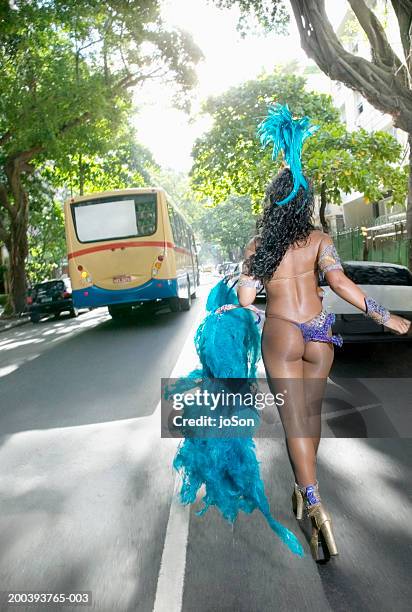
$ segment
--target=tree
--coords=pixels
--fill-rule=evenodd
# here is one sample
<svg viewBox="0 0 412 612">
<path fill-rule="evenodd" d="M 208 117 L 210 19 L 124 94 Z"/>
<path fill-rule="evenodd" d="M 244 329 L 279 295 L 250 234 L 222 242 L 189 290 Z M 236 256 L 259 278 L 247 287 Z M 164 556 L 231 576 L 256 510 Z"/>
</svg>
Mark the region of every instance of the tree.
<svg viewBox="0 0 412 612">
<path fill-rule="evenodd" d="M 409 149 L 409 174 L 407 208 L 407 227 L 409 243 L 409 266 L 412 271 L 412 35 L 412 2 L 408 0 L 390 0 L 390 4 L 396 16 L 404 57 L 400 57 L 389 43 L 385 30 L 369 2 L 362 0 L 348 0 L 348 6 L 353 12 L 360 27 L 369 41 L 371 52 L 371 61 L 347 51 L 333 29 L 326 12 L 324 0 L 289 0 L 300 33 L 301 43 L 304 50 L 331 79 L 339 81 L 362 94 L 372 105 L 381 111 L 392 115 L 394 125 L 408 133 Z M 284 0 L 215 0 L 218 5 L 228 7 L 235 4 L 239 5 L 244 16 L 252 12 L 267 29 L 276 26 L 285 27 L 286 15 Z"/>
<path fill-rule="evenodd" d="M 248 241 L 254 232 L 257 218 L 253 213 L 250 198 L 246 197 L 237 197 L 232 195 L 225 200 L 213 207 L 203 206 L 201 215 L 197 222 L 197 225 L 204 241 L 219 246 L 221 250 L 230 260 L 234 261 L 242 257 L 244 246 Z"/>
<path fill-rule="evenodd" d="M 69 195 L 87 193 L 132 187 L 147 186 L 153 184 L 152 175 L 160 170 L 150 151 L 138 142 L 137 135 L 134 129 L 130 124 L 126 124 L 119 133 L 105 143 L 105 151 L 99 155 L 92 154 L 93 146 L 89 154 L 85 146 L 81 153 L 68 154 L 56 162 L 50 163 L 43 173 L 49 183 L 58 188 L 64 188 Z"/>
<path fill-rule="evenodd" d="M 86 192 L 100 191 L 125 188 L 133 186 L 152 185 L 151 171 L 158 170 L 150 152 L 137 142 L 133 128 L 131 127 L 119 135 L 112 143 L 111 149 L 107 151 L 103 158 L 83 156 L 83 161 L 81 169 L 75 156 L 63 160 L 61 165 L 50 163 L 40 171 L 36 171 L 32 176 L 29 190 L 28 258 L 26 265 L 27 278 L 31 284 L 52 276 L 66 257 L 66 246 L 62 200 L 80 190 L 80 180 Z"/>
<path fill-rule="evenodd" d="M 178 172 L 171 169 L 157 168 L 152 171 L 151 175 L 154 183 L 163 187 L 174 203 L 184 215 L 188 221 L 193 227 L 194 231 L 198 233 L 198 229 L 201 225 L 201 221 L 203 213 L 203 209 L 201 205 L 200 207 L 195 194 L 192 189 L 187 172 Z"/>
<path fill-rule="evenodd" d="M 28 280 L 31 285 L 44 280 L 53 276 L 55 270 L 59 268 L 66 256 L 66 245 L 64 223 L 64 216 L 61 204 L 52 198 L 51 201 L 43 203 L 41 207 L 37 206 L 36 208 L 30 210 L 29 219 L 28 244 L 28 258 L 26 269 Z"/>
<path fill-rule="evenodd" d="M 275 169 L 270 150 L 262 151 L 256 133 L 257 124 L 266 113 L 267 104 L 274 101 L 274 92 L 277 101 L 283 104 L 287 102 L 297 115 L 307 114 L 323 128 L 308 140 L 303 153 L 305 169 L 308 175 L 314 182 L 322 201 L 320 213 L 322 224 L 326 228 L 324 213 L 327 202 L 341 203 L 341 191 L 348 192 L 354 189 L 363 193 L 371 202 L 378 199 L 391 190 L 393 203 L 403 203 L 406 193 L 406 179 L 401 169 L 392 165 L 400 160 L 401 147 L 392 136 L 384 132 L 369 133 L 364 130 L 348 133 L 328 95 L 305 91 L 305 78 L 287 75 L 279 69 L 274 75 L 264 76 L 231 89 L 221 96 L 208 100 L 204 109 L 215 119 L 211 130 L 196 141 L 193 152 L 194 163 L 191 174 L 194 187 L 204 197 L 210 197 L 216 202 L 224 200 L 231 194 L 250 195 L 256 211 L 262 202 L 265 186 Z"/>
<path fill-rule="evenodd" d="M 28 252 L 27 230 L 29 215 L 28 177 L 43 163 L 77 154 L 80 170 L 83 165 L 83 146 L 89 153 L 101 154 L 110 135 L 117 133 L 131 109 L 131 88 L 154 78 L 162 78 L 165 83 L 173 82 L 176 92 L 181 94 L 180 105 L 187 107 L 189 91 L 195 80 L 194 66 L 202 55 L 189 36 L 177 30 L 167 30 L 161 20 L 158 0 L 148 0 L 143 3 L 137 0 L 98 2 L 94 0 L 51 0 L 47 2 L 18 0 L 11 3 L 2 0 L 0 6 L 0 78 L 3 86 L 0 101 L 0 237 L 9 251 L 12 308 L 18 313 L 24 308 L 26 283 L 25 263 Z"/>
</svg>

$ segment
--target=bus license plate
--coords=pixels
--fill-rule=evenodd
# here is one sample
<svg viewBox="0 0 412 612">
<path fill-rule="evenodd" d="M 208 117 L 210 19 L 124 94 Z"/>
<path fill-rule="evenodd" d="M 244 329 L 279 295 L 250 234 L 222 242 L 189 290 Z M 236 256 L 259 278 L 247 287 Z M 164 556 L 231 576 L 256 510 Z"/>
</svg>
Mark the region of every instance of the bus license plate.
<svg viewBox="0 0 412 612">
<path fill-rule="evenodd" d="M 125 283 L 130 282 L 132 281 L 132 277 L 128 275 L 121 275 L 123 276 L 119 276 L 113 277 L 113 283 Z"/>
</svg>

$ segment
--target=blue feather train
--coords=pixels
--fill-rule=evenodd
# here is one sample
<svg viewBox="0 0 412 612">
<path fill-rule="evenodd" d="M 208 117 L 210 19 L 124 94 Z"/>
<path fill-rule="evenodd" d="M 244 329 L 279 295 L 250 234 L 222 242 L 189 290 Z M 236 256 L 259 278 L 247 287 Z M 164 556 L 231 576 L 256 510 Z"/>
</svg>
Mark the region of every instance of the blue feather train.
<svg viewBox="0 0 412 612">
<path fill-rule="evenodd" d="M 193 504 L 200 488 L 205 485 L 204 506 L 197 514 L 202 515 L 212 505 L 216 505 L 227 520 L 234 523 L 240 510 L 250 514 L 256 508 L 262 512 L 272 529 L 296 556 L 304 556 L 303 548 L 294 534 L 272 517 L 260 473 L 255 444 L 252 437 L 232 438 L 186 438 L 180 443 L 172 466 L 180 473 L 182 480 L 180 499 L 183 504 Z M 250 310 L 241 307 L 221 313 L 214 312 L 224 304 L 239 304 L 236 292 L 221 279 L 210 291 L 206 306 L 208 313 L 195 333 L 195 345 L 202 367 L 191 372 L 176 383 L 167 393 L 183 392 L 200 381 L 206 386 L 213 383 L 210 379 L 242 378 L 254 381 L 257 371 L 257 363 L 260 357 L 260 331 Z"/>
</svg>

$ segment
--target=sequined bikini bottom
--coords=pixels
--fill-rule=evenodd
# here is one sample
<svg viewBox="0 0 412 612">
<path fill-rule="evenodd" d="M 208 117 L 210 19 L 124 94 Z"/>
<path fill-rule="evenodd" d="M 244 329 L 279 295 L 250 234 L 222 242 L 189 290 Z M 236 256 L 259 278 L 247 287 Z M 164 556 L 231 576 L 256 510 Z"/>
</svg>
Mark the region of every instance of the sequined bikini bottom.
<svg viewBox="0 0 412 612">
<path fill-rule="evenodd" d="M 327 311 L 323 310 L 311 320 L 302 323 L 274 314 L 265 314 L 266 318 L 272 317 L 291 322 L 300 329 L 305 342 L 314 341 L 326 342 L 335 344 L 338 346 L 342 346 L 343 340 L 340 335 L 328 335 L 328 332 L 335 320 L 335 314 L 326 312 Z"/>
</svg>

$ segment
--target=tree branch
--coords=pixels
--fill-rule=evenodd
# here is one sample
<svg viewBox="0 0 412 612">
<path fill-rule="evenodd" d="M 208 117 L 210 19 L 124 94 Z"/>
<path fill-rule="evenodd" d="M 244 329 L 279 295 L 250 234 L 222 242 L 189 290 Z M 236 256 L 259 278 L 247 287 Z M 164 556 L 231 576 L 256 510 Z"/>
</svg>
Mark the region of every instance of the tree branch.
<svg viewBox="0 0 412 612">
<path fill-rule="evenodd" d="M 349 87 L 360 92 L 374 106 L 378 109 L 393 116 L 395 126 L 412 134 L 412 99 L 410 89 L 404 85 L 403 79 L 382 67 L 346 51 L 336 35 L 328 19 L 325 9 L 324 0 L 290 0 L 300 34 L 302 46 L 306 52 L 331 79 L 340 81 Z"/>
<path fill-rule="evenodd" d="M 383 66 L 394 72 L 401 72 L 403 65 L 400 59 L 393 50 L 389 43 L 384 30 L 380 22 L 376 16 L 363 0 L 348 0 L 351 7 L 362 28 L 366 34 L 370 43 L 372 51 L 372 55 L 374 62 Z M 405 82 L 407 83 L 407 75 L 404 73 Z"/>
<path fill-rule="evenodd" d="M 412 65 L 412 61 L 410 57 L 411 52 L 412 24 L 412 3 L 408 0 L 390 0 L 398 21 L 400 31 L 400 35 L 406 59 L 410 68 Z"/>
<path fill-rule="evenodd" d="M 116 93 L 117 89 L 121 88 L 122 89 L 126 89 L 137 84 L 138 82 L 143 81 L 150 78 L 155 78 L 156 73 L 163 69 L 161 67 L 157 67 L 149 73 L 139 76 L 135 74 L 130 73 L 124 77 L 119 81 L 116 84 L 113 88 L 113 92 Z"/>
</svg>

